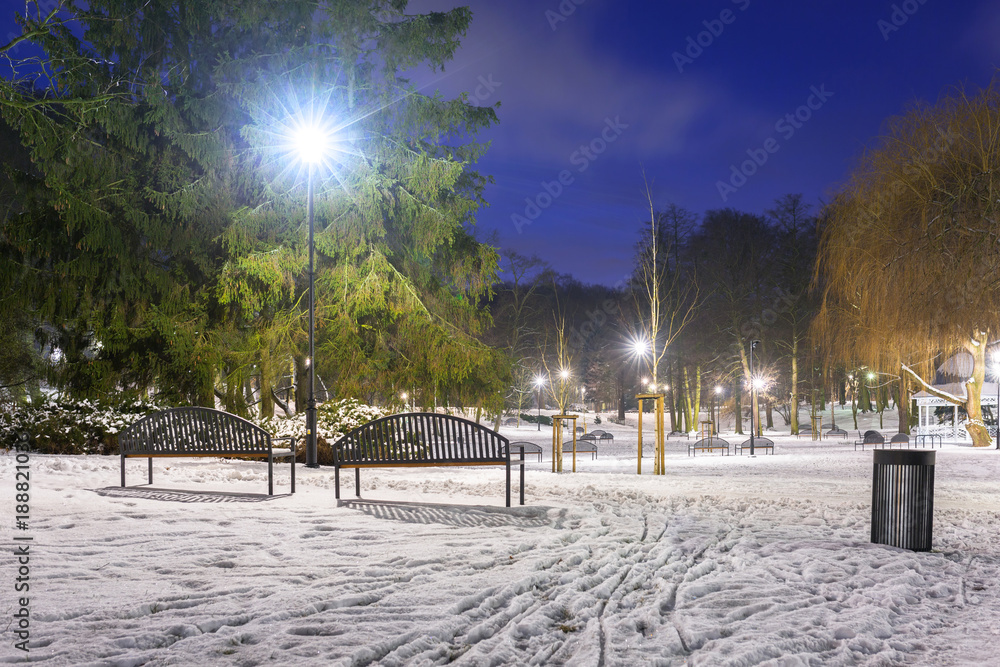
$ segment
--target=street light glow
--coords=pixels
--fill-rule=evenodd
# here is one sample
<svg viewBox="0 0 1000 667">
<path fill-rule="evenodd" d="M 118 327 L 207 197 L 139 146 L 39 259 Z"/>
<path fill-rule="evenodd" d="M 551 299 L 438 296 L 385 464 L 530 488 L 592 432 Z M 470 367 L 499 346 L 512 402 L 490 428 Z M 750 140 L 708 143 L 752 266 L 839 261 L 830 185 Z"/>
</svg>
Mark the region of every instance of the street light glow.
<svg viewBox="0 0 1000 667">
<path fill-rule="evenodd" d="M 303 124 L 294 131 L 293 138 L 296 151 L 303 162 L 309 164 L 320 164 L 328 154 L 330 149 L 330 138 L 328 132 L 321 127 L 311 124 Z"/>
<path fill-rule="evenodd" d="M 560 373 L 561 378 L 565 380 L 569 378 L 570 374 L 568 370 L 567 369 L 563 369 Z"/>
<path fill-rule="evenodd" d="M 722 393 L 722 388 L 723 387 L 717 386 L 714 389 L 716 395 L 717 393 L 717 395 Z"/>
<path fill-rule="evenodd" d="M 544 385 L 545 382 L 543 377 L 537 375 L 534 381 L 535 386 L 539 388 Z"/>
</svg>

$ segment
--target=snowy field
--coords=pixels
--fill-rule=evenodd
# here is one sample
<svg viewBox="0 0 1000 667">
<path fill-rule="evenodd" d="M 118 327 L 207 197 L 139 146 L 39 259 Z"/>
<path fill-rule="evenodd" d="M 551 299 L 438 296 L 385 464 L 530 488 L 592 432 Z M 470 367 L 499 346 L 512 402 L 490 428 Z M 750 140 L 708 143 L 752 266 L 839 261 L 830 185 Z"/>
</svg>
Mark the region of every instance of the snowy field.
<svg viewBox="0 0 1000 667">
<path fill-rule="evenodd" d="M 849 443 L 777 435 L 775 455 L 739 456 L 704 454 L 688 458 L 684 440 L 669 439 L 666 476 L 652 476 L 652 458 L 645 458 L 642 478 L 635 475 L 635 429 L 607 424 L 617 443 L 578 460 L 577 473 L 552 474 L 550 460 L 528 464 L 526 506 L 505 509 L 502 469 L 421 468 L 362 472 L 363 500 L 353 500 L 353 474 L 348 473 L 341 506 L 334 499 L 332 470 L 299 468 L 297 494 L 267 497 L 264 464 L 210 459 L 157 459 L 153 488 L 143 486 L 145 460 L 129 461 L 130 488 L 120 489 L 118 458 L 31 456 L 31 530 L 14 531 L 14 455 L 0 456 L 0 497 L 6 499 L 5 542 L 31 535 L 30 661 L 46 665 L 593 665 L 1000 665 L 1000 452 L 951 445 L 937 451 L 933 552 L 917 553 L 869 543 L 872 451 L 855 451 Z M 3 610 L 10 624 L 16 564 L 10 556 L 2 561 Z M 549 431 L 529 425 L 501 430 L 511 438 L 547 442 Z M 4 632 L 0 663 L 24 662 L 9 625 Z M 287 466 L 279 466 L 275 492 L 287 492 Z"/>
</svg>

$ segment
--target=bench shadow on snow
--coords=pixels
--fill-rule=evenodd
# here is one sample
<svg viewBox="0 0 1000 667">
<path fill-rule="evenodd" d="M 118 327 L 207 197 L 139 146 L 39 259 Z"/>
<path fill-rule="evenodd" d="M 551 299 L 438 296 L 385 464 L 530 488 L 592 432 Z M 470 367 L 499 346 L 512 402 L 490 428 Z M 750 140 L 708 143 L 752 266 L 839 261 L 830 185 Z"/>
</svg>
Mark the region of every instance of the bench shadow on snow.
<svg viewBox="0 0 1000 667">
<path fill-rule="evenodd" d="M 552 522 L 549 516 L 549 508 L 535 507 L 499 508 L 495 507 L 440 504 L 402 501 L 343 500 L 339 502 L 340 507 L 356 510 L 378 519 L 399 521 L 416 524 L 437 524 L 464 527 L 520 527 L 525 528 L 550 526 Z"/>
<path fill-rule="evenodd" d="M 172 489 L 165 489 L 146 486 L 140 487 L 107 487 L 93 490 L 98 494 L 105 497 L 139 499 L 187 503 L 249 503 L 264 502 L 290 496 L 286 494 L 270 496 L 263 494 L 211 491 L 192 491 Z"/>
</svg>

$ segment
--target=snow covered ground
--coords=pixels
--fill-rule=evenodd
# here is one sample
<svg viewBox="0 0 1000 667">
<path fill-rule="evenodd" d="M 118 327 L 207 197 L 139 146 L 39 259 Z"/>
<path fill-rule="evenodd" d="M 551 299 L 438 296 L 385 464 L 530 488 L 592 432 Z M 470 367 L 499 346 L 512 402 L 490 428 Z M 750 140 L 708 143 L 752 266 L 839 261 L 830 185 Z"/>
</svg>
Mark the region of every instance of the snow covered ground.
<svg viewBox="0 0 1000 667">
<path fill-rule="evenodd" d="M 31 456 L 30 531 L 14 531 L 14 455 L 0 456 L 0 498 L 5 499 L 4 552 L 12 554 L 15 536 L 30 536 L 30 661 L 46 665 L 711 665 L 997 665 L 1000 636 L 1000 452 L 955 445 L 937 451 L 933 552 L 915 553 L 869 542 L 872 454 L 848 444 L 777 435 L 775 455 L 687 457 L 685 440 L 669 439 L 666 475 L 654 477 L 650 457 L 635 476 L 635 429 L 604 424 L 617 438 L 595 461 L 581 456 L 576 473 L 552 474 L 550 460 L 529 463 L 526 506 L 503 507 L 503 469 L 423 468 L 362 472 L 363 500 L 353 500 L 351 475 L 340 507 L 334 499 L 331 469 L 299 470 L 298 493 L 267 498 L 264 464 L 210 459 L 158 459 L 153 486 L 119 488 L 117 458 Z M 0 663 L 25 661 L 25 654 L 13 647 L 16 564 L 9 555 L 0 574 L 5 621 Z M 502 429 L 509 437 L 546 443 L 550 432 L 528 425 Z M 144 481 L 145 461 L 129 461 L 130 484 Z M 278 467 L 276 492 L 287 491 L 286 465 Z"/>
</svg>

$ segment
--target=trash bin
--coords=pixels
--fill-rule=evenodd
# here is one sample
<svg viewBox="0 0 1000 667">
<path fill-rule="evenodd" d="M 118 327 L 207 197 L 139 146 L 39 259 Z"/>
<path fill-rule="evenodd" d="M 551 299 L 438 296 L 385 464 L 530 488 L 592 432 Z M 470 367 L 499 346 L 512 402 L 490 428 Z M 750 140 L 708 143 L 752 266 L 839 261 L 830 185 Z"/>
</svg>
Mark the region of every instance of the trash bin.
<svg viewBox="0 0 1000 667">
<path fill-rule="evenodd" d="M 916 551 L 927 551 L 931 550 L 935 451 L 895 450 L 875 449 L 874 454 L 872 501 L 871 541 Z"/>
</svg>

